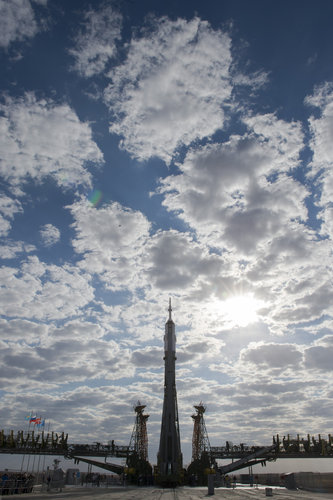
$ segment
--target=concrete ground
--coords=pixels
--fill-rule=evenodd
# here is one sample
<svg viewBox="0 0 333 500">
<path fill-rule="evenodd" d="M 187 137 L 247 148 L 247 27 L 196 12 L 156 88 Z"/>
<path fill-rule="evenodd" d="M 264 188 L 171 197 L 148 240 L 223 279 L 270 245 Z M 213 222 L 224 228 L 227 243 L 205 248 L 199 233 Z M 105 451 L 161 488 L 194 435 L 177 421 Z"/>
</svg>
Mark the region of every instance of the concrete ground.
<svg viewBox="0 0 333 500">
<path fill-rule="evenodd" d="M 208 495 L 208 489 L 203 487 L 192 488 L 190 487 L 182 487 L 175 489 L 161 489 L 154 487 L 111 487 L 107 488 L 97 487 L 90 488 L 72 487 L 66 487 L 60 492 L 55 491 L 47 492 L 36 492 L 29 494 L 15 495 L 14 498 L 24 499 L 45 500 L 49 499 L 66 500 L 86 500 L 90 499 L 95 500 L 180 500 L 196 500 L 205 498 L 238 500 L 257 499 L 267 499 L 265 487 L 254 488 L 246 487 L 236 487 L 236 489 L 224 488 L 215 488 L 214 495 Z M 282 488 L 276 488 L 272 487 L 272 496 L 279 500 L 318 500 L 333 499 L 333 493 L 316 493 L 298 490 L 289 490 Z"/>
</svg>

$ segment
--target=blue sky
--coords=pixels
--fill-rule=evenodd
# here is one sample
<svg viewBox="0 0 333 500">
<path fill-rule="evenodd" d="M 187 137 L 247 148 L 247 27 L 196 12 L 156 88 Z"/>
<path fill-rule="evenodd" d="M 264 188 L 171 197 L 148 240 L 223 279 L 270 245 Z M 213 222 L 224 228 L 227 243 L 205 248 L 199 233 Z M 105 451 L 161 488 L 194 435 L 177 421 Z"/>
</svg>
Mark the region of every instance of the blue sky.
<svg viewBox="0 0 333 500">
<path fill-rule="evenodd" d="M 23 428 L 25 415 L 30 409 L 52 422 L 53 429 L 68 432 L 72 442 L 114 441 L 128 444 L 134 420 L 133 404 L 138 400 L 147 405 L 150 462 L 156 462 L 163 394 L 163 339 L 169 296 L 172 300 L 177 337 L 177 382 L 181 437 L 185 463 L 191 459 L 192 409 L 202 400 L 207 407 L 206 424 L 212 446 L 226 442 L 269 443 L 274 434 L 328 434 L 332 429 L 332 353 L 332 242 L 333 226 L 332 191 L 333 71 L 331 62 L 333 5 L 326 1 L 230 1 L 180 2 L 130 1 L 0 0 L 0 56 L 1 60 L 0 143 L 1 320 L 1 428 Z"/>
</svg>

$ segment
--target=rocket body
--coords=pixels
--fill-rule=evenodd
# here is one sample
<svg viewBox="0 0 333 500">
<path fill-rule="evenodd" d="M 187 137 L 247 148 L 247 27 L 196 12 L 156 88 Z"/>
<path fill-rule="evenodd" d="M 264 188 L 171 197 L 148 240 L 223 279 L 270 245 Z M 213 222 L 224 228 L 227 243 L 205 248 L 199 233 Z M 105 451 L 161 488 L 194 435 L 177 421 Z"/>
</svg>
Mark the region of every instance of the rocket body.
<svg viewBox="0 0 333 500">
<path fill-rule="evenodd" d="M 173 353 L 175 358 L 176 346 L 176 345 L 175 325 L 173 321 L 169 319 L 166 324 L 165 326 L 164 347 L 165 355 Z"/>
<path fill-rule="evenodd" d="M 165 378 L 164 376 L 164 397 L 159 451 L 158 454 L 158 464 L 160 476 L 167 482 L 169 477 L 171 482 L 177 482 L 180 476 L 182 465 L 182 457 L 180 443 L 179 425 L 176 386 L 175 368 L 176 354 L 176 344 L 175 325 L 171 318 L 171 303 L 169 309 L 169 319 L 166 323 L 165 327 L 164 346 Z"/>
</svg>

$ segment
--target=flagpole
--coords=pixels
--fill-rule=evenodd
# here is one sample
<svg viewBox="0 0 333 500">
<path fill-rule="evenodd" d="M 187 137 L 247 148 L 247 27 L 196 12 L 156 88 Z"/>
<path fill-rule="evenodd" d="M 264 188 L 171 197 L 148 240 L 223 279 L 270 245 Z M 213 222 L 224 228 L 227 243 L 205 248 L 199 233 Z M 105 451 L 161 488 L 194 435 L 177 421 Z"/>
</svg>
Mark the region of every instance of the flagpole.
<svg viewBox="0 0 333 500">
<path fill-rule="evenodd" d="M 34 423 L 34 427 L 33 431 L 34 439 L 32 443 L 33 451 L 34 449 L 33 456 L 32 473 L 34 472 L 36 457 L 36 450 L 37 446 L 36 445 L 38 441 L 38 439 L 36 435 L 35 434 L 36 429 L 37 429 L 41 422 L 41 417 L 37 417 L 37 414 Z"/>
<path fill-rule="evenodd" d="M 31 412 L 30 411 L 29 420 L 28 418 L 29 422 L 27 434 L 29 434 L 30 426 L 30 422 L 31 424 L 30 420 L 32 417 L 33 413 Z M 25 457 L 25 453 L 23 453 L 23 455 L 21 465 L 21 473 L 23 470 L 23 466 Z M 24 450 L 25 450 L 27 446 L 27 441 L 24 448 Z"/>
<path fill-rule="evenodd" d="M 29 472 L 30 459 L 30 455 L 29 453 L 28 457 L 27 472 Z M 28 432 L 29 432 L 31 421 L 32 423 L 32 418 L 36 418 L 32 416 L 31 415 L 31 419 L 29 421 L 29 427 Z M 28 441 L 27 439 L 27 443 L 28 445 Z"/>
<path fill-rule="evenodd" d="M 46 456 L 44 454 L 43 456 L 43 474 L 45 471 L 45 460 Z M 50 426 L 50 422 L 49 421 L 48 426 L 47 435 L 49 432 Z"/>
<path fill-rule="evenodd" d="M 29 421 L 29 429 L 30 427 L 30 423 L 33 423 L 34 425 L 35 426 L 39 418 L 38 418 L 36 413 L 35 412 L 33 417 L 32 415 Z M 27 469 L 27 473 L 29 471 L 29 467 L 30 463 L 31 453 L 29 453 Z M 35 459 L 35 455 L 34 453 L 33 466 L 31 467 L 34 467 Z M 31 444 L 33 444 L 32 439 L 31 440 Z M 34 435 L 34 430 L 32 432 Z M 35 427 L 33 428 L 35 429 Z"/>
<path fill-rule="evenodd" d="M 35 462 L 36 456 L 36 438 L 35 433 L 37 418 L 36 421 L 34 423 L 34 428 L 33 432 L 34 434 L 34 442 L 32 443 L 34 450 L 33 456 L 32 473 L 34 473 Z"/>
<path fill-rule="evenodd" d="M 39 479 L 40 465 L 41 454 L 39 452 L 38 457 L 37 473 L 36 480 L 36 484 L 37 484 Z M 43 421 L 41 417 L 40 429 L 41 428 L 45 427 L 44 426 L 44 419 Z M 39 432 L 39 436 L 40 438 L 40 434 Z"/>
</svg>

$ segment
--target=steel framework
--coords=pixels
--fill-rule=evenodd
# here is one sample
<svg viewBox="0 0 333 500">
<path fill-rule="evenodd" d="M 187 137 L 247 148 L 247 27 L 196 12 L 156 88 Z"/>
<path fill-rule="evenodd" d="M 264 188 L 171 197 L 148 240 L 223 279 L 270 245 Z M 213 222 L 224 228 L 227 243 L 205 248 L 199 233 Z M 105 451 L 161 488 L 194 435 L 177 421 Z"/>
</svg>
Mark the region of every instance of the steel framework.
<svg viewBox="0 0 333 500">
<path fill-rule="evenodd" d="M 17 453 L 22 454 L 31 454 L 38 453 L 47 455 L 48 454 L 62 454 L 67 451 L 68 447 L 67 442 L 68 438 L 68 434 L 52 432 L 26 431 L 21 430 L 15 433 L 12 429 L 9 434 L 5 434 L 4 430 L 0 430 L 0 453 L 8 453 L 12 454 Z"/>
<path fill-rule="evenodd" d="M 273 440 L 272 445 L 262 446 L 249 446 L 242 443 L 239 445 L 232 445 L 227 441 L 225 446 L 215 447 L 211 447 L 211 454 L 216 459 L 230 459 L 243 458 L 254 453 L 271 448 L 268 455 L 271 459 L 284 458 L 322 458 L 326 457 L 333 458 L 333 437 L 329 433 L 327 438 L 323 438 L 320 433 L 317 438 L 308 434 L 306 438 L 301 438 L 299 434 L 295 437 L 288 435 L 281 439 L 279 435 L 273 436 Z"/>
<path fill-rule="evenodd" d="M 196 413 L 192 415 L 192 419 L 194 420 L 194 424 L 192 440 L 192 461 L 199 460 L 202 458 L 203 453 L 210 454 L 210 444 L 206 428 L 203 414 L 204 415 L 206 408 L 201 401 L 200 404 L 194 406 Z"/>
<path fill-rule="evenodd" d="M 134 451 L 137 455 L 139 460 L 148 461 L 148 439 L 146 423 L 150 415 L 144 415 L 143 412 L 146 405 L 142 405 L 139 400 L 134 408 L 136 415 L 133 431 L 132 435 L 130 440 L 129 449 Z"/>
</svg>

